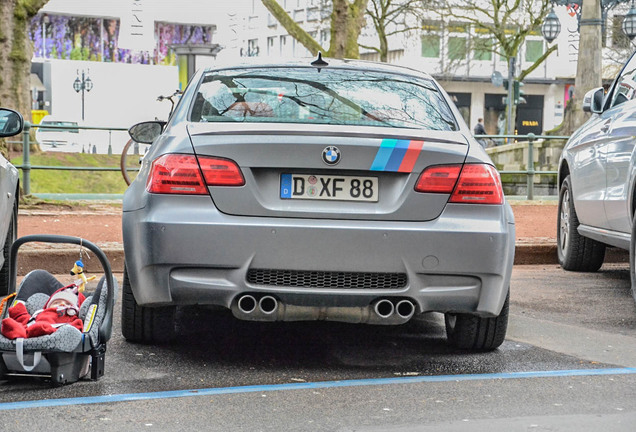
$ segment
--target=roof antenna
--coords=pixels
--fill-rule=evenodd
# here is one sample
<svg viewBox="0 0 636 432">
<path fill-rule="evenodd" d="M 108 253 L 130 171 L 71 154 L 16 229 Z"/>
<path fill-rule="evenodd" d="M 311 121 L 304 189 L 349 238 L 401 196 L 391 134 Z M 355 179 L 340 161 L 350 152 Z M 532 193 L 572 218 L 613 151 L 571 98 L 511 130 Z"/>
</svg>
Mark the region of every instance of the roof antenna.
<svg viewBox="0 0 636 432">
<path fill-rule="evenodd" d="M 319 50 L 317 59 L 312 62 L 311 61 L 311 65 L 319 68 L 318 70 L 320 71 L 320 67 L 328 66 L 329 65 L 326 61 L 322 59 L 322 54 Z"/>
</svg>

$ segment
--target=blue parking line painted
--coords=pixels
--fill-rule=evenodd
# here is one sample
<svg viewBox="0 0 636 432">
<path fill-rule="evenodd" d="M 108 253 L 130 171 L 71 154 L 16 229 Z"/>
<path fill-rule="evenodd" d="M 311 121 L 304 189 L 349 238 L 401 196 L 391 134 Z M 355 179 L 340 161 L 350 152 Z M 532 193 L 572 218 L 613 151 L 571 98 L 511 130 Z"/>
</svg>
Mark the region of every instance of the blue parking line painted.
<svg viewBox="0 0 636 432">
<path fill-rule="evenodd" d="M 636 368 L 613 368 L 609 369 L 587 369 L 519 372 L 483 374 L 444 375 L 438 376 L 417 376 L 371 379 L 297 383 L 270 385 L 263 385 L 183 390 L 140 393 L 119 394 L 76 398 L 36 400 L 16 402 L 0 403 L 0 411 L 47 407 L 80 405 L 104 403 L 124 402 L 215 395 L 297 390 L 390 385 L 401 384 L 429 383 L 486 380 L 494 380 L 584 376 L 621 375 L 636 374 Z"/>
</svg>

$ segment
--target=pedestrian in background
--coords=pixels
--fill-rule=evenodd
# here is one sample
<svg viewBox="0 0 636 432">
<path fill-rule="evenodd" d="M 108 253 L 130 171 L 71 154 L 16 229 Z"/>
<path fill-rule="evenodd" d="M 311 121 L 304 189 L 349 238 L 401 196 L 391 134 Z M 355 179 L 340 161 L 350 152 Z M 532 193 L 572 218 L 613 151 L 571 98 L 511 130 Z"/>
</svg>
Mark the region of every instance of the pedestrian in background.
<svg viewBox="0 0 636 432">
<path fill-rule="evenodd" d="M 483 122 L 483 118 L 479 118 L 477 123 L 474 128 L 474 135 L 486 135 L 487 133 L 484 126 Z M 485 148 L 487 147 L 487 143 L 485 139 L 483 138 L 478 138 L 477 141 Z"/>
</svg>

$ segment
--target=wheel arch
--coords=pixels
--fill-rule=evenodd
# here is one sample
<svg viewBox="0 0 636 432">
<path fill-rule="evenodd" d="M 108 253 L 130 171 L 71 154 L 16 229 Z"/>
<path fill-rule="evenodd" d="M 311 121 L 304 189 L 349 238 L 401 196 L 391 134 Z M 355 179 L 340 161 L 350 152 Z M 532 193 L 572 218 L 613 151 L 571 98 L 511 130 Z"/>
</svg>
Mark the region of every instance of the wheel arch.
<svg viewBox="0 0 636 432">
<path fill-rule="evenodd" d="M 557 191 L 559 191 L 565 179 L 570 173 L 569 165 L 565 159 L 563 159 L 559 167 L 558 172 L 557 187 Z"/>
</svg>

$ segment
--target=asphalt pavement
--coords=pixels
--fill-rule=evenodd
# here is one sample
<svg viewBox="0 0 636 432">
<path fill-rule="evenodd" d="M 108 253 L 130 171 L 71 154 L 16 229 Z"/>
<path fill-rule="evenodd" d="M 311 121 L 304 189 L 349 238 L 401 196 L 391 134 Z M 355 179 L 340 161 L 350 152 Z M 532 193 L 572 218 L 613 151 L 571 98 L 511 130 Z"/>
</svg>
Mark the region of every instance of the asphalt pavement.
<svg viewBox="0 0 636 432">
<path fill-rule="evenodd" d="M 606 264 L 599 272 L 591 274 L 566 272 L 554 264 L 514 266 L 511 284 L 511 314 L 507 340 L 494 352 L 478 353 L 456 350 L 446 343 L 443 318 L 436 314 L 426 314 L 403 326 L 362 326 L 326 322 L 270 323 L 241 322 L 206 309 L 193 309 L 179 316 L 179 341 L 171 345 L 157 346 L 128 343 L 122 338 L 119 321 L 121 302 L 116 303 L 113 336 L 108 346 L 105 375 L 98 382 L 84 381 L 54 389 L 47 380 L 15 378 L 0 385 L 0 410 L 4 410 L 1 431 L 50 430 L 71 427 L 81 430 L 119 431 L 178 430 L 235 431 L 393 431 L 515 432 L 520 431 L 633 432 L 636 419 L 636 370 L 634 366 L 636 339 L 636 305 L 631 296 L 628 264 Z"/>
</svg>

